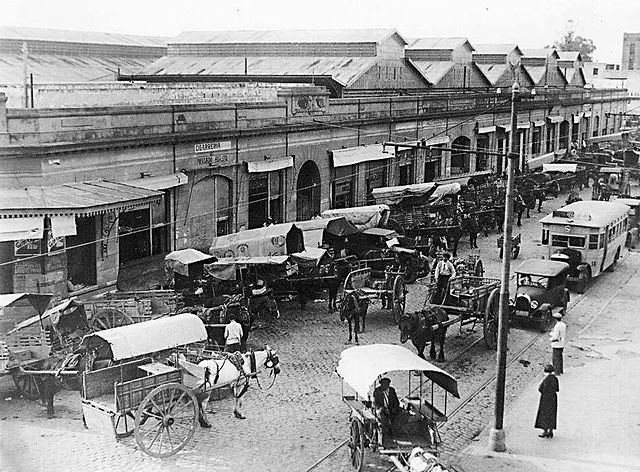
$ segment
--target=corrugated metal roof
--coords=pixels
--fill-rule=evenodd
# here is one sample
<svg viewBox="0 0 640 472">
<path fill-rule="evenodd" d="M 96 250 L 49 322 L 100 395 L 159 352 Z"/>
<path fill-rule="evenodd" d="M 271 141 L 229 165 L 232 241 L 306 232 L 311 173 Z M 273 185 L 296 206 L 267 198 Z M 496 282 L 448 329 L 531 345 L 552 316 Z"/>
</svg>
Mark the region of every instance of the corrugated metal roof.
<svg viewBox="0 0 640 472">
<path fill-rule="evenodd" d="M 478 54 L 479 55 L 488 54 L 486 55 L 505 54 L 509 54 L 515 50 L 518 54 L 522 55 L 522 52 L 519 47 L 515 44 L 474 44 L 474 55 Z"/>
<path fill-rule="evenodd" d="M 375 64 L 375 58 L 341 57 L 248 57 L 247 62 L 247 76 L 329 76 L 334 80 L 344 86 L 351 84 Z M 147 76 L 180 75 L 221 76 L 232 76 L 245 75 L 245 57 L 239 57 L 169 56 L 165 56 L 140 70 L 136 75 Z"/>
<path fill-rule="evenodd" d="M 530 76 L 534 82 L 534 84 L 538 84 L 544 77 L 545 73 L 548 69 L 544 66 L 527 66 L 523 68 Z"/>
<path fill-rule="evenodd" d="M 523 52 L 524 57 L 539 58 L 547 58 L 552 55 L 557 58 L 559 57 L 557 52 L 553 49 L 522 49 L 522 54 Z"/>
<path fill-rule="evenodd" d="M 122 74 L 131 74 L 152 63 L 155 58 L 147 57 L 91 57 L 85 56 L 79 57 L 44 55 L 30 55 L 27 64 L 27 73 L 33 73 L 35 84 L 56 83 L 74 83 L 99 81 L 103 82 L 116 80 L 117 71 L 119 67 Z M 19 55 L 3 54 L 0 58 L 0 84 L 23 84 L 23 60 Z"/>
<path fill-rule="evenodd" d="M 164 37 L 131 35 L 111 33 L 63 30 L 44 28 L 22 27 L 12 27 L 0 26 L 0 39 L 24 40 L 58 42 L 66 42 L 119 45 L 134 46 L 161 47 L 166 47 L 168 38 Z"/>
<path fill-rule="evenodd" d="M 495 85 L 498 80 L 502 77 L 504 73 L 510 70 L 510 66 L 507 64 L 477 64 L 477 66 L 482 72 L 492 85 Z"/>
<path fill-rule="evenodd" d="M 427 61 L 417 61 L 413 60 L 412 63 L 429 82 L 435 85 L 455 66 L 455 62 L 449 61 L 444 62 L 438 61 L 433 62 Z"/>
<path fill-rule="evenodd" d="M 116 209 L 134 208 L 142 206 L 161 197 L 163 193 L 135 187 L 120 183 L 98 180 L 43 187 L 31 187 L 16 189 L 0 189 L 0 215 L 5 216 L 62 215 L 64 214 L 83 215 L 99 214 Z"/>
<path fill-rule="evenodd" d="M 406 42 L 394 29 L 360 29 L 344 30 L 324 29 L 322 30 L 251 30 L 229 31 L 186 31 L 169 40 L 168 44 L 188 44 L 211 43 L 225 44 L 236 43 L 357 43 L 368 42 L 379 43 L 397 33 L 402 40 Z"/>
<path fill-rule="evenodd" d="M 474 50 L 473 46 L 469 43 L 467 38 L 461 37 L 452 37 L 448 38 L 418 38 L 407 48 L 413 50 L 427 50 L 432 49 L 443 50 L 453 50 L 466 43 Z"/>
</svg>

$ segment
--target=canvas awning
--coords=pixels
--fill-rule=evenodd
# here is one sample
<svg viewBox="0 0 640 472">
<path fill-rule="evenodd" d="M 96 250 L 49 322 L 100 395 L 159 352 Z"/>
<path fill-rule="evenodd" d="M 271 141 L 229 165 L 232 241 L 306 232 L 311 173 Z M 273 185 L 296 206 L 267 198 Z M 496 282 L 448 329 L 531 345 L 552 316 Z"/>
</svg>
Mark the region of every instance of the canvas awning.
<svg viewBox="0 0 640 472">
<path fill-rule="evenodd" d="M 497 128 L 497 126 L 493 125 L 494 126 L 490 126 L 478 128 L 477 133 L 480 134 L 486 134 L 496 132 Z"/>
<path fill-rule="evenodd" d="M 347 166 L 367 162 L 377 161 L 385 159 L 390 159 L 395 157 L 395 153 L 390 145 L 386 150 L 383 144 L 370 144 L 372 145 L 367 145 L 335 150 L 332 151 L 333 157 L 333 166 L 338 167 Z"/>
<path fill-rule="evenodd" d="M 533 126 L 536 127 L 541 127 L 545 125 L 545 121 L 544 120 L 541 120 L 537 121 L 533 121 Z"/>
<path fill-rule="evenodd" d="M 238 257 L 255 257 L 285 255 L 304 250 L 304 233 L 293 223 L 283 223 L 281 224 L 247 230 L 218 237 L 214 237 L 209 252 L 219 258 Z"/>
<path fill-rule="evenodd" d="M 66 236 L 72 236 L 77 234 L 76 221 L 76 217 L 73 215 L 60 215 L 56 216 L 51 216 L 50 219 L 52 234 L 52 236 L 56 238 Z"/>
<path fill-rule="evenodd" d="M 423 197 L 428 198 L 435 190 L 438 184 L 434 182 L 430 182 L 428 183 L 424 183 L 400 186 L 374 188 L 372 191 L 372 195 L 376 202 L 376 203 L 389 205 L 398 204 L 406 198 L 417 197 Z"/>
<path fill-rule="evenodd" d="M 554 162 L 556 158 L 556 152 L 551 152 L 531 159 L 527 161 L 527 165 L 530 170 L 541 167 L 545 164 L 549 164 Z"/>
<path fill-rule="evenodd" d="M 547 163 L 543 165 L 543 172 L 571 172 L 575 173 L 577 170 L 577 164 L 557 163 Z"/>
<path fill-rule="evenodd" d="M 528 122 L 522 122 L 517 124 L 517 129 L 526 129 L 530 128 L 530 123 Z M 511 125 L 509 124 L 510 125 L 506 125 L 503 127 L 506 133 L 511 131 Z"/>
<path fill-rule="evenodd" d="M 276 171 L 284 169 L 293 167 L 294 163 L 293 157 L 283 157 L 285 158 L 269 159 L 261 161 L 249 162 L 247 164 L 249 173 L 256 173 Z"/>
<path fill-rule="evenodd" d="M 311 261 L 315 262 L 315 265 L 318 265 L 323 257 L 326 255 L 327 251 L 321 248 L 306 248 L 304 251 L 297 253 L 291 255 L 294 260 Z"/>
<path fill-rule="evenodd" d="M 399 371 L 421 371 L 428 378 L 454 396 L 459 398 L 457 383 L 454 377 L 438 367 L 433 365 L 402 346 L 386 344 L 373 344 L 369 345 L 352 347 L 342 351 L 336 370 L 337 374 L 361 396 L 367 398 L 372 390 L 377 379 L 381 376 L 390 372 Z"/>
<path fill-rule="evenodd" d="M 184 173 L 181 172 L 172 174 L 152 177 L 146 177 L 132 180 L 125 182 L 129 185 L 149 190 L 163 190 L 187 184 L 188 182 L 188 176 Z"/>
<path fill-rule="evenodd" d="M 34 239 L 42 239 L 44 228 L 44 218 L 41 216 L 38 217 L 6 218 L 0 220 L 0 242 Z"/>
<path fill-rule="evenodd" d="M 146 207 L 152 202 L 158 201 L 163 194 L 159 192 L 136 187 L 122 183 L 98 180 L 40 187 L 31 187 L 11 189 L 4 188 L 0 190 L 0 218 L 6 218 L 13 217 L 28 218 L 43 216 L 58 216 L 62 215 L 89 216 L 105 213 L 116 210 L 123 211 Z"/>
<path fill-rule="evenodd" d="M 549 122 L 554 123 L 559 123 L 565 120 L 566 119 L 562 116 L 557 115 L 555 116 L 548 116 L 547 119 Z"/>
<path fill-rule="evenodd" d="M 360 231 L 367 228 L 372 228 L 385 225 L 388 221 L 390 210 L 389 206 L 385 205 L 371 205 L 367 206 L 324 210 L 321 214 L 323 218 L 339 217 L 340 216 L 345 217 L 347 221 L 354 225 Z"/>
<path fill-rule="evenodd" d="M 189 276 L 189 266 L 194 263 L 204 263 L 216 261 L 216 257 L 209 254 L 203 253 L 195 249 L 188 248 L 182 250 L 174 251 L 165 256 L 165 265 L 177 273 L 185 276 Z"/>
<path fill-rule="evenodd" d="M 450 136 L 438 136 L 431 138 L 426 140 L 426 141 L 425 145 L 428 146 L 441 145 L 445 144 L 449 144 L 451 140 Z"/>
<path fill-rule="evenodd" d="M 278 266 L 283 267 L 287 274 L 290 275 L 296 272 L 294 264 L 290 262 L 290 256 L 285 255 L 283 256 L 270 256 L 248 257 L 230 257 L 218 259 L 217 261 L 204 265 L 204 270 L 211 276 L 219 280 L 226 280 L 228 281 L 237 279 L 237 269 L 255 266 Z"/>
<path fill-rule="evenodd" d="M 622 142 L 629 138 L 628 137 L 629 133 L 625 131 L 626 132 L 621 132 L 592 137 L 587 139 L 587 143 L 590 144 L 605 142 Z"/>
</svg>

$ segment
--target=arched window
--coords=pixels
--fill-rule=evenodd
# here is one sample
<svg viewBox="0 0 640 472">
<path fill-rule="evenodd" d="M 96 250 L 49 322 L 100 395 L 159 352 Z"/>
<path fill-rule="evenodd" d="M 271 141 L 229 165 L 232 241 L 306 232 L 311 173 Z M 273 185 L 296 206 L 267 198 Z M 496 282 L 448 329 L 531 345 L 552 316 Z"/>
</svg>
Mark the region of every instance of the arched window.
<svg viewBox="0 0 640 472">
<path fill-rule="evenodd" d="M 451 174 L 462 174 L 470 172 L 470 155 L 468 151 L 470 148 L 470 139 L 465 136 L 460 136 L 453 141 L 452 146 L 453 151 L 451 151 Z"/>
</svg>

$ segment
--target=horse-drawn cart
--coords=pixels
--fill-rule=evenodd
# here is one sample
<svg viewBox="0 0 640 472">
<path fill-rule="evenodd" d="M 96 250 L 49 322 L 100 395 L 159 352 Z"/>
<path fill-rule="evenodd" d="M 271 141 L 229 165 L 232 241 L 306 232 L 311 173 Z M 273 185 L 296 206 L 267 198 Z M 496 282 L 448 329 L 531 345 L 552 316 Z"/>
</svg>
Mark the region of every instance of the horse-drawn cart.
<svg viewBox="0 0 640 472">
<path fill-rule="evenodd" d="M 407 291 L 403 275 L 400 273 L 389 270 L 385 271 L 384 278 L 373 278 L 371 268 L 362 268 L 349 273 L 345 279 L 341 304 L 341 308 L 348 306 L 348 298 L 354 295 L 360 299 L 365 298 L 369 301 L 380 300 L 383 308 L 391 308 L 396 324 L 405 311 Z"/>
<path fill-rule="evenodd" d="M 436 449 L 441 440 L 437 424 L 446 421 L 447 394 L 459 398 L 456 380 L 446 372 L 398 345 L 375 344 L 349 348 L 342 352 L 336 371 L 342 380 L 342 398 L 350 411 L 350 435 L 348 443 L 351 463 L 357 472 L 362 470 L 366 448 L 389 460 L 402 472 L 432 469 L 419 465 L 438 464 Z M 384 374 L 393 378 L 393 384 L 407 394 L 399 399 L 390 392 L 385 396 L 381 387 L 374 388 Z M 436 386 L 444 390 L 441 410 L 434 404 L 434 390 Z M 406 380 L 402 379 L 402 373 L 407 373 Z M 426 399 L 429 391 L 430 401 Z"/>
</svg>

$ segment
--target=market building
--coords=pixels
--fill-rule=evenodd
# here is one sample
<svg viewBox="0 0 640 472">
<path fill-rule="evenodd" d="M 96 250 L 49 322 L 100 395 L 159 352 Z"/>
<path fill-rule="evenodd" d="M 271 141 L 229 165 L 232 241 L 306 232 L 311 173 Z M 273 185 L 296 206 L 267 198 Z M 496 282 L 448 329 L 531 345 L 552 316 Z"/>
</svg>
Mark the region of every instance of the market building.
<svg viewBox="0 0 640 472">
<path fill-rule="evenodd" d="M 245 38 L 186 34 L 168 42 L 167 55 L 152 61 L 119 82 L 35 85 L 22 91 L 39 91 L 26 107 L 10 93 L 0 95 L 0 292 L 78 293 L 119 283 L 133 266 L 147 266 L 170 250 L 191 247 L 208 251 L 212 238 L 263 225 L 266 221 L 287 222 L 312 218 L 325 209 L 367 204 L 376 187 L 434 181 L 467 180 L 477 174 L 501 172 L 506 163 L 502 157 L 469 152 L 478 148 L 505 153 L 510 131 L 510 89 L 492 85 L 473 60 L 473 48 L 468 41 L 418 42 L 405 57 L 406 40 L 392 30 L 356 32 L 324 32 L 307 39 L 294 32 L 279 32 Z M 517 134 L 521 168 L 533 157 L 566 151 L 576 125 L 578 134 L 591 137 L 608 115 L 607 126 L 617 130 L 626 104 L 625 90 L 585 89 L 555 78 L 539 89 L 539 78 L 534 95 L 525 83 L 518 109 Z M 437 50 L 442 62 L 454 62 L 453 70 L 467 70 L 462 85 L 452 79 L 443 90 L 416 64 Z M 292 63 L 300 65 L 305 73 L 287 74 Z M 218 65 L 226 62 L 242 69 L 239 74 Z M 316 65 L 306 62 L 310 56 L 320 61 Z M 326 69 L 317 76 L 319 63 Z"/>
</svg>

